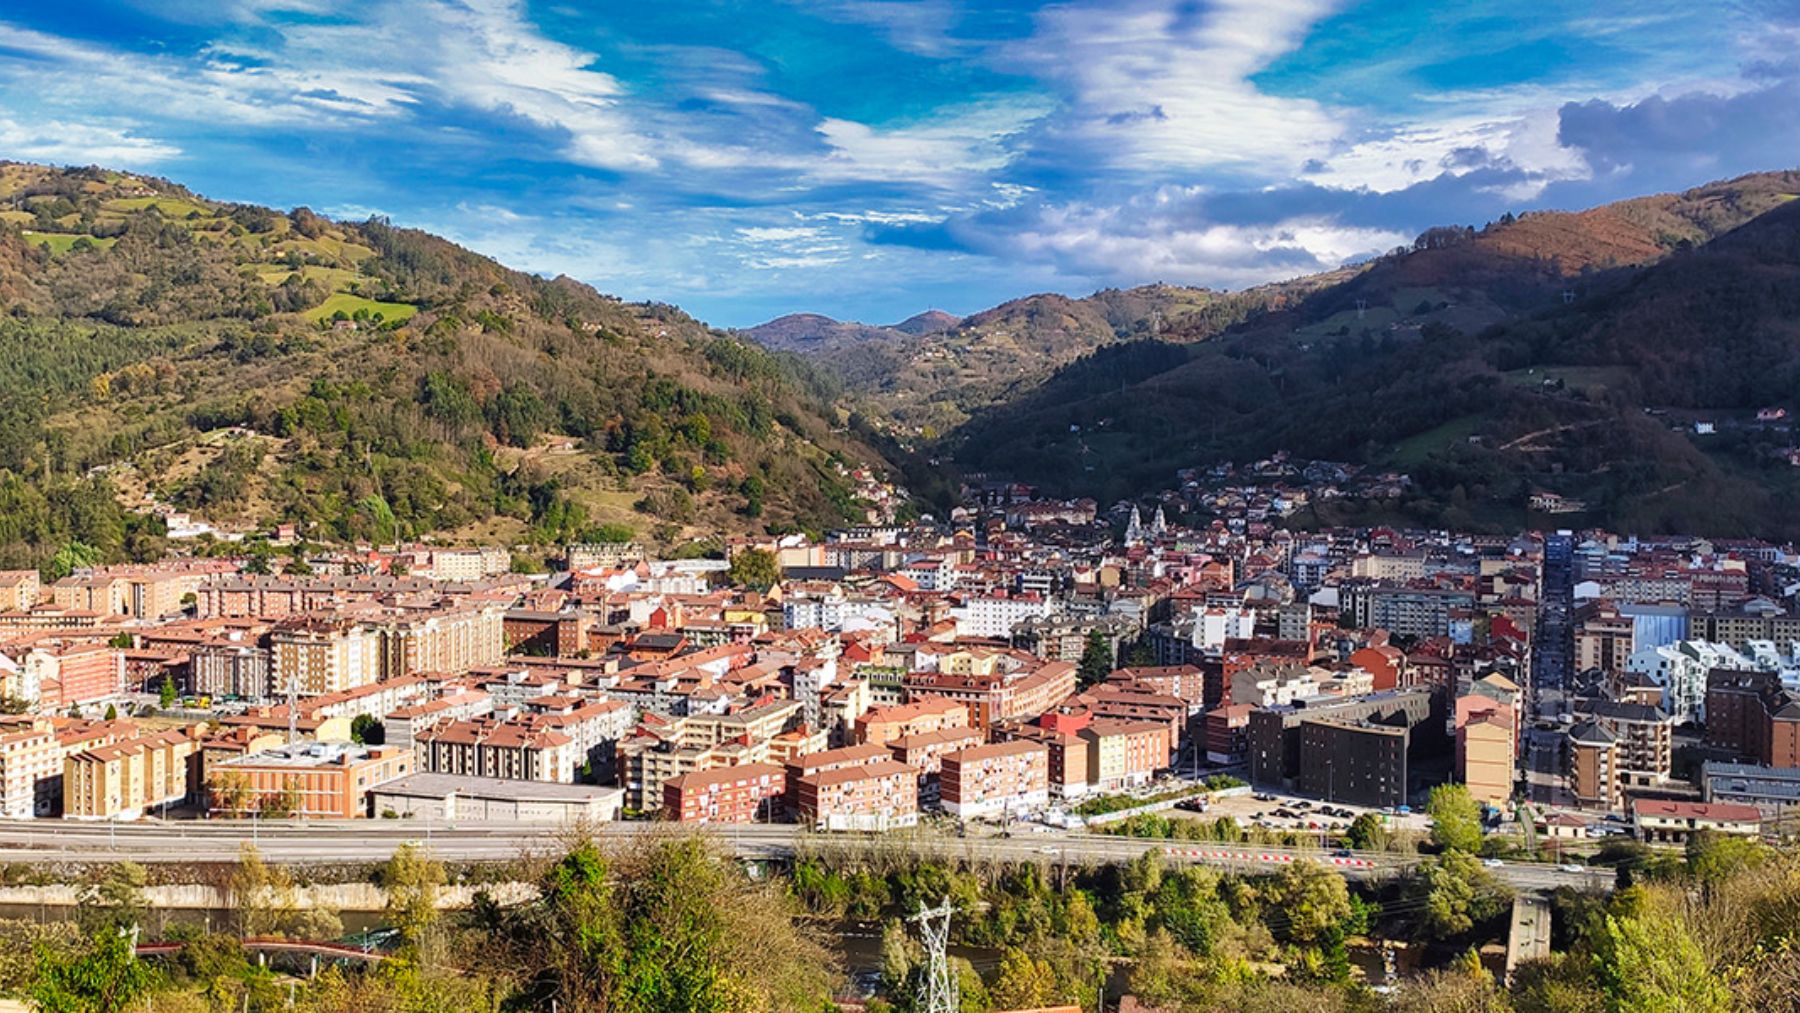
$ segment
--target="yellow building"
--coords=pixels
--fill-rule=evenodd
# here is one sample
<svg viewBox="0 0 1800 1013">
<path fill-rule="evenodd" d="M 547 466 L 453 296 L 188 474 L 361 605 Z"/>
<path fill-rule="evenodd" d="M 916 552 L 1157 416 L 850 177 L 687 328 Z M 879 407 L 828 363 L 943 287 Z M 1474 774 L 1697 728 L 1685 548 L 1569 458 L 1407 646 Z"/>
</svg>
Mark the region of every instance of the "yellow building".
<svg viewBox="0 0 1800 1013">
<path fill-rule="evenodd" d="M 38 814 L 38 797 L 44 782 L 61 776 L 63 752 L 51 721 L 44 718 L 19 717 L 0 720 L 0 817 L 28 818 Z"/>
<path fill-rule="evenodd" d="M 299 695 L 312 696 L 343 692 L 380 681 L 426 672 L 461 674 L 475 668 L 497 664 L 504 658 L 504 608 L 495 603 L 477 606 L 376 612 L 337 616 L 314 616 L 290 620 L 277 626 L 270 635 L 273 694 L 282 696 L 292 680 Z"/>
<path fill-rule="evenodd" d="M 278 696 L 286 693 L 291 685 L 297 694 L 308 696 L 336 693 L 378 681 L 382 676 L 382 638 L 379 632 L 354 619 L 308 618 L 281 624 L 272 631 L 270 641 L 273 692 Z"/>
<path fill-rule="evenodd" d="M 29 609 L 37 603 L 41 590 L 40 580 L 38 570 L 27 570 L 0 571 L 0 611 L 9 611 Z"/>
<path fill-rule="evenodd" d="M 1506 714 L 1494 709 L 1471 715 L 1458 730 L 1457 754 L 1462 768 L 1460 772 L 1473 798 L 1479 802 L 1502 804 L 1512 797 L 1514 786 L 1514 742 L 1512 725 Z"/>
<path fill-rule="evenodd" d="M 71 754 L 64 761 L 63 813 L 66 819 L 135 819 L 149 809 L 186 800 L 194 783 L 193 764 L 200 747 L 193 736 L 183 731 L 173 730 L 146 734 Z"/>
</svg>

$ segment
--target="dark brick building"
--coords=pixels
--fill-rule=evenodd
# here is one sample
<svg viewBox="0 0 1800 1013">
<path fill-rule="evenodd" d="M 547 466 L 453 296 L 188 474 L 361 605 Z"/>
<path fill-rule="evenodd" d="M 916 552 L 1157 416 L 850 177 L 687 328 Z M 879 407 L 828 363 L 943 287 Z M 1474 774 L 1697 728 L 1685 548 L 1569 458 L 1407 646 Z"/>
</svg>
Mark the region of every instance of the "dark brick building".
<svg viewBox="0 0 1800 1013">
<path fill-rule="evenodd" d="M 1279 707 L 1257 709 L 1250 714 L 1248 734 L 1251 779 L 1257 785 L 1331 794 L 1335 777 L 1326 762 L 1344 742 L 1368 741 L 1390 748 L 1386 735 L 1374 733 L 1367 737 L 1322 730 L 1309 737 L 1303 734 L 1303 725 L 1330 722 L 1345 726 L 1383 726 L 1402 730 L 1402 759 L 1398 772 L 1403 796 L 1405 769 L 1415 757 L 1447 752 L 1446 716 L 1442 692 L 1429 686 L 1372 694 L 1347 700 L 1317 699 Z M 1324 768 L 1322 791 L 1308 787 L 1320 766 Z M 1390 781 L 1396 772 L 1389 770 L 1386 775 Z"/>
</svg>

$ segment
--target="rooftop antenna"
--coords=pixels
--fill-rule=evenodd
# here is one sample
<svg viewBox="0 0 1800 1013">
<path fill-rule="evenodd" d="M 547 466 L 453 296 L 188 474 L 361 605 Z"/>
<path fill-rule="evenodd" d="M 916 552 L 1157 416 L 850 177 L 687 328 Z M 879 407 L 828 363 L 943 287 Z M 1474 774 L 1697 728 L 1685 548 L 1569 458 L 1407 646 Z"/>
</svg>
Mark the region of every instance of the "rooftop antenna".
<svg viewBox="0 0 1800 1013">
<path fill-rule="evenodd" d="M 918 925 L 925 953 L 926 972 L 919 997 L 918 1013 L 958 1013 L 960 1003 L 957 982 L 950 972 L 947 951 L 950 922 L 955 910 L 947 896 L 936 908 L 926 909 L 921 902 L 919 911 L 907 920 Z"/>
</svg>

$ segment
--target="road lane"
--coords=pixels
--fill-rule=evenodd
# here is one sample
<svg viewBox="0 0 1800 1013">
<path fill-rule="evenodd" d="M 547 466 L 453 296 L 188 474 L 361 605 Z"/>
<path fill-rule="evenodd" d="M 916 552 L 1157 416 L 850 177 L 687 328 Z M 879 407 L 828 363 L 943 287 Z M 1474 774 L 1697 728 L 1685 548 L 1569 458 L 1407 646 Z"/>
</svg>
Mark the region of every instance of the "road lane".
<svg viewBox="0 0 1800 1013">
<path fill-rule="evenodd" d="M 131 861 L 160 864 L 234 862 L 245 842 L 254 844 L 266 860 L 297 865 L 385 861 L 402 842 L 424 845 L 439 859 L 451 861 L 504 861 L 559 852 L 580 830 L 534 824 L 406 821 L 341 822 L 224 821 L 107 823 L 60 821 L 0 823 L 0 861 L 37 863 Z M 799 850 L 841 847 L 901 849 L 923 857 L 959 860 L 1068 862 L 1074 864 L 1127 861 L 1154 850 L 1169 860 L 1249 873 L 1272 871 L 1302 859 L 1318 862 L 1357 880 L 1395 876 L 1422 859 L 1416 855 L 1151 840 L 1076 833 L 961 838 L 920 833 L 871 837 L 817 834 L 789 824 L 710 828 L 708 834 L 742 858 L 787 858 Z M 1549 864 L 1514 862 L 1489 870 L 1519 890 L 1544 891 L 1560 886 L 1601 889 L 1611 886 L 1612 872 L 1602 869 L 1571 871 Z M 600 839 L 672 832 L 670 824 L 617 821 L 583 828 Z"/>
</svg>

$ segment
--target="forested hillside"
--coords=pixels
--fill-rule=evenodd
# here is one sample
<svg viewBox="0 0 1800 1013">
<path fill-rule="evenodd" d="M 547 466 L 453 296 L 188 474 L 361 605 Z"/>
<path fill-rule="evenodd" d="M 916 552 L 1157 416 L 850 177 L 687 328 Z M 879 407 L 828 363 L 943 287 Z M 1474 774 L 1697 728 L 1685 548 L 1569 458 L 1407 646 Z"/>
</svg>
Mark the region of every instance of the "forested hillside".
<svg viewBox="0 0 1800 1013">
<path fill-rule="evenodd" d="M 835 433 L 825 408 L 837 394 L 805 363 L 717 333 L 668 305 L 623 303 L 565 278 L 549 280 L 513 271 L 440 239 L 379 220 L 338 223 L 301 208 L 288 213 L 208 201 L 166 181 L 101 170 L 0 164 L 0 566 L 40 562 L 71 540 L 91 544 L 104 559 L 153 550 L 158 525 L 134 516 L 163 505 L 236 527 L 298 521 L 309 538 L 385 541 L 437 533 L 544 542 L 589 535 L 608 523 L 674 544 L 707 531 L 825 525 L 855 514 L 853 470 L 878 458 L 866 447 Z"/>
<path fill-rule="evenodd" d="M 1098 349 L 1124 341 L 1165 336 L 1194 341 L 1285 306 L 1354 272 L 1342 272 L 1263 286 L 1236 293 L 1158 284 L 1126 289 L 1107 289 L 1079 299 L 1057 294 L 1039 294 L 1016 299 L 960 320 L 947 314 L 925 313 L 888 329 L 842 323 L 812 314 L 794 314 L 744 332 L 769 348 L 799 352 L 843 385 L 846 403 L 874 426 L 906 441 L 933 440 L 984 411 L 1028 396 L 1055 371 Z"/>
<path fill-rule="evenodd" d="M 1800 487 L 1789 420 L 1757 420 L 1761 408 L 1800 411 L 1800 203 L 1800 172 L 1764 174 L 1575 214 L 1535 214 L 1474 229 L 1441 229 L 1280 311 L 1263 314 L 1221 334 L 1181 333 L 1104 348 L 1069 366 L 1028 394 L 977 416 L 948 440 L 960 466 L 1000 471 L 1059 490 L 1115 498 L 1171 485 L 1176 469 L 1288 450 L 1299 455 L 1390 466 L 1413 474 L 1419 491 L 1391 518 L 1471 526 L 1513 526 L 1530 520 L 1525 507 L 1533 491 L 1551 491 L 1583 502 L 1587 520 L 1643 531 L 1800 536 L 1800 521 L 1787 505 Z M 1358 520 L 1334 511 L 1316 520 Z"/>
</svg>

